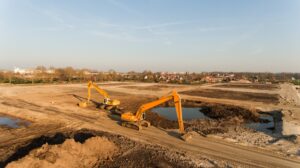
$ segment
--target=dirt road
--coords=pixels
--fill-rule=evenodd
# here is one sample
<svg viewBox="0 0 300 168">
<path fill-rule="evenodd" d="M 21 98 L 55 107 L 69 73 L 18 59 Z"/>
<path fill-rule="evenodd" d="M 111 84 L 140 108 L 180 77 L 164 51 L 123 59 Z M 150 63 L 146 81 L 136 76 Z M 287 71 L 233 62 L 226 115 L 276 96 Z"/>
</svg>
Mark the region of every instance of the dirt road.
<svg viewBox="0 0 300 168">
<path fill-rule="evenodd" d="M 300 106 L 300 98 L 298 92 L 295 87 L 291 84 L 282 84 L 281 87 L 280 94 L 283 100 L 287 102 L 284 103 L 290 103 L 291 105 Z"/>
<path fill-rule="evenodd" d="M 243 146 L 210 137 L 195 136 L 191 141 L 185 142 L 179 139 L 176 131 L 170 130 L 165 130 L 153 127 L 145 129 L 140 132 L 122 127 L 118 124 L 119 118 L 116 116 L 112 116 L 107 113 L 93 107 L 85 109 L 79 108 L 75 105 L 79 102 L 78 97 L 85 97 L 86 93 L 86 89 L 84 84 L 75 84 L 71 85 L 52 85 L 30 86 L 8 86 L 6 85 L 0 86 L 0 113 L 24 119 L 33 123 L 29 127 L 0 132 L 0 154 L 5 158 L 4 154 L 8 155 L 14 151 L 12 147 L 16 148 L 25 141 L 37 137 L 54 132 L 73 129 L 76 130 L 84 128 L 95 130 L 100 130 L 122 135 L 138 142 L 150 144 L 157 144 L 172 149 L 177 149 L 190 155 L 209 158 L 218 162 L 224 162 L 229 165 L 248 167 L 300 167 L 300 160 L 294 157 L 289 157 L 269 151 L 253 147 Z M 129 102 L 136 105 L 133 109 L 141 103 L 154 98 L 154 96 L 161 96 L 174 88 L 166 88 L 158 91 L 148 90 L 138 90 L 123 88 L 117 84 L 104 86 L 104 88 L 111 92 L 113 96 L 122 100 L 122 102 Z M 178 91 L 192 90 L 199 86 L 184 86 L 180 85 Z M 138 86 L 149 86 L 153 84 L 132 84 Z M 93 99 L 97 100 L 97 95 L 93 95 Z M 263 105 L 260 102 L 256 105 Z"/>
</svg>

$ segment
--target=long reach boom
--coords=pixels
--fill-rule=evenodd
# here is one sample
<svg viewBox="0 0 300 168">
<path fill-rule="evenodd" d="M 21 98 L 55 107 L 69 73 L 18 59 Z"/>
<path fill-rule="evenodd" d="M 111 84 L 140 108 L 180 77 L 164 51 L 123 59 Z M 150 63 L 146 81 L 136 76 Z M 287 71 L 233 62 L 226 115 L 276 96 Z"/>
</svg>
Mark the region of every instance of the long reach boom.
<svg viewBox="0 0 300 168">
<path fill-rule="evenodd" d="M 179 94 L 175 91 L 174 91 L 169 95 L 167 95 L 162 97 L 157 100 L 141 105 L 140 107 L 135 114 L 135 116 L 133 113 L 129 112 L 123 113 L 121 116 L 122 121 L 122 126 L 133 128 L 139 130 L 143 127 L 140 126 L 146 126 L 146 127 L 150 126 L 150 123 L 144 120 L 143 115 L 146 111 L 159 105 L 171 100 L 173 100 L 175 105 L 178 121 L 179 129 L 180 133 L 184 134 L 184 127 L 182 113 L 181 100 Z"/>
</svg>

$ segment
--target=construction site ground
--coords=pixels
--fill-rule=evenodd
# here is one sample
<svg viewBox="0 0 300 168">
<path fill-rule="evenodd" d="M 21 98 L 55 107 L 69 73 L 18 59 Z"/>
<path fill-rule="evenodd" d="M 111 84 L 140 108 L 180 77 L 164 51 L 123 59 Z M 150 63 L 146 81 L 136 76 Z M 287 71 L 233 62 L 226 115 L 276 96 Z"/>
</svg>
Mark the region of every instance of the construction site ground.
<svg viewBox="0 0 300 168">
<path fill-rule="evenodd" d="M 219 119 L 201 121 L 197 120 L 185 121 L 187 130 L 195 131 L 190 141 L 183 141 L 176 129 L 168 125 L 162 126 L 169 122 L 171 126 L 176 121 L 169 121 L 160 116 L 149 117 L 154 126 L 138 131 L 120 126 L 120 116 L 98 108 L 93 104 L 87 108 L 81 108 L 76 105 L 86 98 L 87 90 L 86 84 L 9 85 L 5 84 L 0 85 L 0 115 L 19 119 L 28 124 L 19 123 L 20 127 L 12 128 L 5 126 L 0 126 L 0 167 L 51 167 L 91 167 L 300 167 L 300 97 L 296 87 L 290 84 L 250 86 L 237 85 L 229 86 L 221 84 L 189 85 L 180 85 L 125 82 L 98 83 L 103 89 L 107 90 L 113 99 L 120 99 L 122 111 L 136 111 L 141 104 L 148 102 L 166 94 L 176 88 L 183 100 L 183 106 L 199 106 L 204 104 L 212 107 L 217 106 Z M 245 128 L 241 123 L 250 116 L 256 116 L 257 111 L 269 113 L 276 111 L 282 113 L 282 123 L 277 127 L 281 128 L 273 134 L 269 134 Z M 101 101 L 102 97 L 93 91 L 92 100 L 96 103 Z M 234 115 L 230 117 L 222 115 L 222 109 L 226 109 L 228 115 Z M 236 115 L 227 109 L 235 109 L 240 115 Z M 253 114 L 244 114 L 248 112 Z"/>
</svg>

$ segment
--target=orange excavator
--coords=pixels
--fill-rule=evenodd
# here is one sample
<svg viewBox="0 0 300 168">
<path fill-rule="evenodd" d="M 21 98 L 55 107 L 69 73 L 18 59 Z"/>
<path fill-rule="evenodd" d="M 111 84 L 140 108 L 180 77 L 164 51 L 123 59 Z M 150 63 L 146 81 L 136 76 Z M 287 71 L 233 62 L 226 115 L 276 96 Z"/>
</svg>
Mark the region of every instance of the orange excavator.
<svg viewBox="0 0 300 168">
<path fill-rule="evenodd" d="M 95 89 L 98 93 L 104 97 L 104 99 L 101 106 L 99 106 L 103 109 L 111 110 L 113 108 L 118 106 L 119 104 L 120 106 L 120 102 L 119 100 L 115 100 L 114 98 L 114 100 L 110 99 L 110 97 L 106 91 L 102 89 L 97 85 L 91 81 L 89 81 L 87 87 L 88 85 L 88 94 L 87 101 L 80 102 L 79 105 L 79 106 L 85 108 L 83 107 L 87 107 L 90 102 L 91 96 L 91 89 L 92 87 L 95 88 Z"/>
<path fill-rule="evenodd" d="M 179 131 L 182 135 L 183 134 L 185 133 L 182 114 L 181 100 L 179 94 L 175 91 L 173 91 L 170 95 L 164 96 L 160 98 L 157 100 L 141 105 L 137 112 L 134 114 L 130 112 L 123 113 L 121 116 L 122 124 L 122 126 L 132 128 L 137 130 L 141 130 L 142 128 L 142 126 L 149 127 L 150 125 L 150 123 L 149 122 L 144 120 L 144 115 L 146 111 L 155 107 L 168 101 L 173 100 L 175 105 L 178 121 L 179 127 Z"/>
</svg>

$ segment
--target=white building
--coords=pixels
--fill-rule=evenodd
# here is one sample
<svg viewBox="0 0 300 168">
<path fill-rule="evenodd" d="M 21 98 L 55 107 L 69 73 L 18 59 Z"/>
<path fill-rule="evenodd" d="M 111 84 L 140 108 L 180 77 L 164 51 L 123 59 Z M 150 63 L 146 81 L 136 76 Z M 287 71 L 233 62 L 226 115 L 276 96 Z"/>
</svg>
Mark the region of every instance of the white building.
<svg viewBox="0 0 300 168">
<path fill-rule="evenodd" d="M 14 73 L 25 74 L 26 72 L 26 70 L 24 69 L 20 69 L 22 68 L 15 67 L 14 69 Z"/>
<path fill-rule="evenodd" d="M 23 75 L 28 74 L 32 74 L 35 72 L 33 70 L 27 69 L 23 69 L 16 67 L 14 69 L 14 73 L 18 73 Z"/>
</svg>

